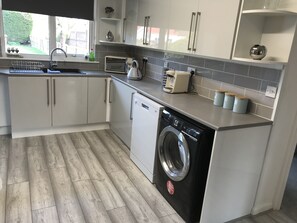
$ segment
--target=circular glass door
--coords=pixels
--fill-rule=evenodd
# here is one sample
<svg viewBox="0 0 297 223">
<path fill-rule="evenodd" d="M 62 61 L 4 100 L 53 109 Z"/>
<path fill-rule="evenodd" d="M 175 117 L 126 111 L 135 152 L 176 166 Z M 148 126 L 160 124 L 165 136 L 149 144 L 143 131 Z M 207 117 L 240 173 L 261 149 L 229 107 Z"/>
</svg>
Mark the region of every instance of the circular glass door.
<svg viewBox="0 0 297 223">
<path fill-rule="evenodd" d="M 160 161 L 163 168 L 165 172 L 169 178 L 175 181 L 180 181 L 184 179 L 188 173 L 190 165 L 190 156 L 187 142 L 183 134 L 176 129 L 171 126 L 167 126 L 167 127 L 163 129 L 159 137 L 158 144 L 158 152 Z"/>
</svg>

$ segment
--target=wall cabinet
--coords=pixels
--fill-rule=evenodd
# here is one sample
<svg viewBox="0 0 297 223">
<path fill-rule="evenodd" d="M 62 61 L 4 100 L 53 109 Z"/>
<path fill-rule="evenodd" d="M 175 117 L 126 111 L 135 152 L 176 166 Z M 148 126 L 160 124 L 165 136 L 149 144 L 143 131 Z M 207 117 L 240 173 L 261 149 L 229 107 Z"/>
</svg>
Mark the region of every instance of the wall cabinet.
<svg viewBox="0 0 297 223">
<path fill-rule="evenodd" d="M 180 1 L 175 0 L 170 2 L 169 13 L 170 20 L 167 41 L 167 50 L 188 53 L 192 53 L 200 55 L 227 59 L 231 58 L 232 49 L 238 14 L 240 4 L 240 0 L 215 0 L 211 1 L 203 0 L 191 0 L 186 4 Z"/>
<path fill-rule="evenodd" d="M 96 77 L 92 78 L 88 78 L 88 108 L 88 119 L 87 123 L 89 124 L 94 123 L 99 123 L 106 122 L 107 108 L 107 82 L 108 82 L 107 78 L 99 78 Z"/>
<path fill-rule="evenodd" d="M 246 1 L 243 2 L 239 24 L 234 49 L 233 58 L 234 60 L 249 61 L 260 63 L 286 63 L 288 60 L 295 31 L 297 22 L 297 3 L 294 1 L 281 1 L 281 2 L 278 8 L 270 9 L 264 8 L 263 1 Z M 265 58 L 261 60 L 252 60 L 249 54 L 250 48 L 256 44 L 265 45 L 267 49 L 267 54 Z"/>
<path fill-rule="evenodd" d="M 136 92 L 137 91 L 120 82 L 112 79 L 111 86 L 111 93 L 110 98 L 111 108 L 110 127 L 123 142 L 130 148 L 131 144 L 132 124 L 133 99 L 133 97 Z"/>
</svg>

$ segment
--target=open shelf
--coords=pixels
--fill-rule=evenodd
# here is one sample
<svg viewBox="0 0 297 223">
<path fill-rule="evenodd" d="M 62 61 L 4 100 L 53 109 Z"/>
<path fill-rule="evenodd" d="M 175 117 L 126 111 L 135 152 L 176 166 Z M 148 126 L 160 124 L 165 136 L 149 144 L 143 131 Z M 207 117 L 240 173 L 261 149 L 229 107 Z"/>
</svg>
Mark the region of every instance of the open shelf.
<svg viewBox="0 0 297 223">
<path fill-rule="evenodd" d="M 117 22 L 122 20 L 118 18 L 112 18 L 104 17 L 99 18 L 104 21 L 116 21 Z"/>
<path fill-rule="evenodd" d="M 261 65 L 265 67 L 268 67 L 277 69 L 281 69 L 287 64 L 286 62 L 278 61 L 271 61 L 263 59 L 264 60 L 256 60 L 248 58 L 233 57 L 232 60 L 237 61 L 248 63 L 256 63 L 257 65 Z"/>
<path fill-rule="evenodd" d="M 284 10 L 280 10 L 262 9 L 254 9 L 252 10 L 243 10 L 242 13 L 243 14 L 257 15 L 262 16 L 297 16 L 297 13 L 295 12 L 288 11 Z"/>
</svg>

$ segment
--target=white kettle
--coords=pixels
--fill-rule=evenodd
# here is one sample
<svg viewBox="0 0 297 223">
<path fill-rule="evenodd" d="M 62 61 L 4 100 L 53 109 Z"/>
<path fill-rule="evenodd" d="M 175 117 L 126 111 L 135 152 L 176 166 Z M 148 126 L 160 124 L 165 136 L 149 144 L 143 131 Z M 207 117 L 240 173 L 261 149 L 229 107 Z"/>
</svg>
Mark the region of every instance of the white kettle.
<svg viewBox="0 0 297 223">
<path fill-rule="evenodd" d="M 129 71 L 127 77 L 128 79 L 133 80 L 140 80 L 142 79 L 142 75 L 139 69 L 139 65 L 137 61 L 135 60 L 132 61 L 132 66 Z"/>
</svg>

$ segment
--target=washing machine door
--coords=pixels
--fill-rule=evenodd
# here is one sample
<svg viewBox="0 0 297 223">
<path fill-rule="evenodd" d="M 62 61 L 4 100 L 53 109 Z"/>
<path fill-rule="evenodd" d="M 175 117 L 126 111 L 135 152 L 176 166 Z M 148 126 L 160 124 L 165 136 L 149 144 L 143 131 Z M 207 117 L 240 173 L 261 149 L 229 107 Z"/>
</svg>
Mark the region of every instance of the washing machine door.
<svg viewBox="0 0 297 223">
<path fill-rule="evenodd" d="M 186 140 L 183 134 L 179 131 L 171 126 L 166 126 L 162 131 L 159 137 L 158 144 L 158 151 L 159 159 L 163 168 L 163 169 L 169 178 L 174 181 L 180 181 L 184 179 L 187 175 L 189 171 L 190 165 L 190 155 L 188 145 Z"/>
</svg>

